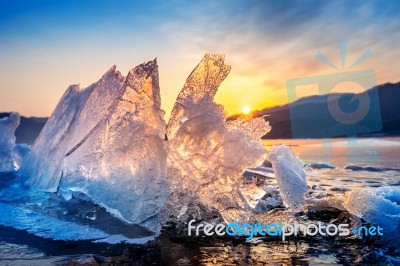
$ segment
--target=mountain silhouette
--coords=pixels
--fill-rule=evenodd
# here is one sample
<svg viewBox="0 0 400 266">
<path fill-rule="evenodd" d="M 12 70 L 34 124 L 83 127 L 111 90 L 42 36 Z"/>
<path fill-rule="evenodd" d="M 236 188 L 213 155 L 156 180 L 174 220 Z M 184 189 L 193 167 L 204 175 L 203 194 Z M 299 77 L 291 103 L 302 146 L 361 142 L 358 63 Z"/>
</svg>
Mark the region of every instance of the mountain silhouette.
<svg viewBox="0 0 400 266">
<path fill-rule="evenodd" d="M 377 90 L 379 96 L 380 110 L 382 122 L 382 129 L 378 131 L 374 132 L 359 134 L 358 137 L 372 137 L 395 136 L 400 136 L 400 82 L 398 83 L 388 83 L 381 85 L 379 85 L 369 90 Z M 284 105 L 260 110 L 253 113 L 253 117 L 265 116 L 272 128 L 270 132 L 262 137 L 265 139 L 293 139 L 290 115 L 289 105 Z M 314 110 L 321 110 L 321 108 L 326 108 L 328 100 L 328 95 L 316 95 L 302 98 L 290 104 L 290 108 L 294 108 L 302 113 L 308 113 Z M 314 136 L 322 138 L 325 134 L 326 130 L 335 131 L 335 127 L 327 128 L 326 127 L 317 129 L 313 126 L 311 129 Z M 306 116 L 301 118 L 304 119 L 304 124 L 317 122 L 311 120 L 312 118 Z M 337 97 L 348 97 L 353 95 L 351 94 L 347 94 L 343 95 L 337 94 Z M 234 115 L 228 119 L 235 119 L 240 115 Z"/>
</svg>

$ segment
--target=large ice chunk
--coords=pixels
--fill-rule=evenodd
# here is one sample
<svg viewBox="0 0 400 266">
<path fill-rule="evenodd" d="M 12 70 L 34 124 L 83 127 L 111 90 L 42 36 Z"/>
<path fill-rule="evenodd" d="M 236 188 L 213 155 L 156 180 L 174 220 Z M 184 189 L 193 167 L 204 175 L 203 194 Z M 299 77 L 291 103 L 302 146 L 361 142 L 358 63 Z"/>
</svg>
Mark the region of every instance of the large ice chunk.
<svg viewBox="0 0 400 266">
<path fill-rule="evenodd" d="M 14 163 L 14 155 L 15 143 L 16 139 L 14 134 L 16 129 L 20 123 L 20 115 L 17 113 L 11 113 L 9 117 L 7 117 L 0 119 L 0 172 L 8 172 L 16 170 L 17 166 Z"/>
<path fill-rule="evenodd" d="M 343 205 L 350 213 L 361 218 L 374 225 L 380 225 L 383 229 L 383 238 L 398 238 L 398 233 L 400 229 L 400 188 L 386 186 L 385 187 L 373 188 L 364 188 L 351 191 L 345 193 Z"/>
<path fill-rule="evenodd" d="M 239 182 L 245 169 L 261 164 L 264 158 L 265 150 L 259 138 L 270 130 L 268 123 L 262 118 L 255 119 L 247 117 L 232 121 L 226 122 L 226 114 L 222 106 L 215 103 L 213 99 L 220 84 L 228 74 L 231 67 L 225 64 L 223 55 L 206 54 L 200 63 L 189 76 L 175 103 L 167 129 L 167 134 L 169 147 L 168 164 L 168 175 L 172 193 L 167 211 L 169 217 L 174 216 L 178 218 L 188 215 L 200 215 L 195 218 L 204 218 L 199 214 L 200 208 L 195 201 L 209 209 L 216 209 L 225 219 L 229 220 L 227 212 L 232 209 L 244 208 L 244 202 L 238 193 Z"/>
<path fill-rule="evenodd" d="M 162 208 L 169 190 L 166 180 L 166 164 L 167 156 L 165 139 L 165 130 L 166 126 L 163 117 L 164 113 L 161 109 L 160 94 L 157 62 L 156 60 L 140 65 L 131 70 L 125 80 L 118 100 L 114 101 L 107 114 L 96 127 L 91 131 L 89 136 L 83 139 L 66 154 L 64 161 L 64 175 L 61 186 L 61 190 L 80 190 L 96 201 L 127 221 L 145 226 L 151 230 L 158 231 L 161 226 L 158 215 Z"/>
<path fill-rule="evenodd" d="M 233 121 L 226 121 L 226 114 L 222 106 L 215 103 L 213 99 L 220 84 L 230 71 L 222 55 L 206 55 L 187 80 L 173 109 L 167 129 L 168 148 L 165 138 L 166 129 L 161 108 L 157 62 L 152 61 L 132 69 L 125 79 L 113 67 L 96 83 L 82 90 L 77 86 L 70 86 L 35 143 L 31 154 L 24 160 L 21 172 L 25 184 L 48 191 L 58 191 L 66 197 L 70 197 L 73 191 L 82 192 L 120 218 L 130 222 L 142 225 L 156 232 L 160 229 L 160 225 L 171 217 L 199 213 L 199 208 L 205 207 L 206 211 L 217 210 L 227 220 L 237 219 L 245 211 L 253 209 L 240 192 L 244 170 L 262 163 L 266 151 L 259 138 L 271 129 L 264 118 L 242 117 Z M 163 209 L 164 202 L 169 194 L 168 206 Z M 162 208 L 166 216 L 162 220 L 159 216 Z"/>
<path fill-rule="evenodd" d="M 77 86 L 70 87 L 63 97 L 34 145 L 32 154 L 23 164 L 23 172 L 26 176 L 33 175 L 25 180 L 27 184 L 49 191 L 59 190 L 63 195 L 69 196 L 73 190 L 82 192 L 120 218 L 129 222 L 142 225 L 156 232 L 160 229 L 160 220 L 158 216 L 168 193 L 168 187 L 165 181 L 166 165 L 165 123 L 163 119 L 164 113 L 161 109 L 158 70 L 157 62 L 155 60 L 138 66 L 131 70 L 125 79 L 113 67 L 96 83 L 83 90 L 79 90 Z"/>
<path fill-rule="evenodd" d="M 64 167 L 64 157 L 70 151 L 82 140 L 92 132 L 104 118 L 113 104 L 119 97 L 123 80 L 123 76 L 117 71 L 114 65 L 99 81 L 84 89 L 80 89 L 79 85 L 71 85 L 66 91 L 47 122 L 33 145 L 31 154 L 25 158 L 21 166 L 20 173 L 24 180 L 26 185 L 52 192 L 57 191 Z"/>
<path fill-rule="evenodd" d="M 284 145 L 277 145 L 272 148 L 268 154 L 268 158 L 272 165 L 280 189 L 280 193 L 283 200 L 291 209 L 294 212 L 299 212 L 303 210 L 304 206 L 304 195 L 307 190 L 307 185 L 303 165 L 301 162 L 291 150 L 290 148 Z"/>
</svg>

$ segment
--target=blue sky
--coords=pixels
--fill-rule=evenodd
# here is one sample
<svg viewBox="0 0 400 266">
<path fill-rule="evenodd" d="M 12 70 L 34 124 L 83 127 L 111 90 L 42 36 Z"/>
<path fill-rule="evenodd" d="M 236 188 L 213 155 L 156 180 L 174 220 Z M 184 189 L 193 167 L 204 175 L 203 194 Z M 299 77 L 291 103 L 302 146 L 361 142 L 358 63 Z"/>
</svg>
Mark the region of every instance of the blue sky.
<svg viewBox="0 0 400 266">
<path fill-rule="evenodd" d="M 223 84 L 216 98 L 232 114 L 239 111 L 242 106 L 247 105 L 255 109 L 267 106 L 284 104 L 286 100 L 285 81 L 290 78 L 324 74 L 336 71 L 314 59 L 316 52 L 321 51 L 335 63 L 340 61 L 338 41 L 345 38 L 348 42 L 348 65 L 353 62 L 369 47 L 375 55 L 353 70 L 369 68 L 376 70 L 379 83 L 399 81 L 400 57 L 400 1 L 218 1 L 113 1 L 109 0 L 53 1 L 0 1 L 0 111 L 18 111 L 27 116 L 48 116 L 69 84 L 81 83 L 82 88 L 99 79 L 103 73 L 115 63 L 124 76 L 133 66 L 157 57 L 159 63 L 163 108 L 169 112 L 179 91 L 190 72 L 207 52 L 225 53 L 228 64 L 232 65 L 231 73 Z"/>
</svg>

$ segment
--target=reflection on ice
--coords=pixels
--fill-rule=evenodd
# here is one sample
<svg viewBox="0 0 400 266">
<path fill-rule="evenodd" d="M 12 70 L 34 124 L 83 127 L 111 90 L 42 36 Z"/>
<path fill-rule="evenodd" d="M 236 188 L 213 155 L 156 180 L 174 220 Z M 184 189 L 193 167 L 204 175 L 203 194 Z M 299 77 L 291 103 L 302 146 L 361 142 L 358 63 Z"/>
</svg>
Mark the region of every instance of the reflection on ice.
<svg viewBox="0 0 400 266">
<path fill-rule="evenodd" d="M 67 241 L 74 240 L 89 240 L 97 242 L 117 243 L 122 241 L 130 243 L 144 243 L 154 239 L 154 234 L 142 227 L 135 225 L 125 223 L 111 215 L 103 208 L 95 203 L 89 198 L 83 194 L 75 193 L 67 202 L 63 197 L 56 194 L 33 189 L 26 190 L 18 185 L 16 176 L 12 174 L 2 174 L 0 177 L 2 181 L 0 185 L 0 212 L 8 215 L 1 215 L 0 220 L 0 224 L 18 229 L 27 231 L 41 237 Z"/>
</svg>

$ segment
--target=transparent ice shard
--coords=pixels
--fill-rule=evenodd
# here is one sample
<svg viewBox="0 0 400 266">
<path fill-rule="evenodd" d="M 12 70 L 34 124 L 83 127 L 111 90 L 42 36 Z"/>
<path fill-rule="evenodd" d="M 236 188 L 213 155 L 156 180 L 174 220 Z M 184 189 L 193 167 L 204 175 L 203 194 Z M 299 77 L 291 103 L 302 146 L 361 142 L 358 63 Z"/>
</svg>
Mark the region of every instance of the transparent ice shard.
<svg viewBox="0 0 400 266">
<path fill-rule="evenodd" d="M 20 115 L 17 113 L 12 113 L 7 117 L 0 119 L 0 172 L 10 172 L 16 170 L 17 166 L 14 162 L 14 157 L 16 145 L 15 144 L 16 139 L 15 136 L 15 129 L 19 126 L 20 122 Z"/>
<path fill-rule="evenodd" d="M 71 85 L 66 91 L 47 122 L 33 145 L 30 155 L 25 158 L 21 166 L 20 173 L 26 185 L 51 192 L 56 192 L 61 178 L 64 167 L 64 158 L 70 150 L 93 131 L 98 125 L 109 111 L 114 102 L 118 100 L 121 90 L 123 79 L 122 75 L 117 71 L 114 65 L 99 81 L 84 89 L 80 89 L 79 85 Z"/>
<path fill-rule="evenodd" d="M 51 192 L 60 191 L 67 199 L 73 191 L 83 192 L 100 205 L 105 207 L 115 215 L 128 222 L 142 225 L 158 233 L 161 225 L 158 217 L 168 192 L 168 187 L 165 181 L 166 165 L 165 123 L 163 119 L 164 113 L 161 109 L 158 70 L 157 62 L 154 60 L 133 68 L 125 78 L 113 67 L 96 83 L 83 90 L 76 86 L 71 86 L 61 100 L 34 145 L 32 153 L 23 163 L 22 172 L 27 185 Z"/>
<path fill-rule="evenodd" d="M 86 140 L 79 142 L 66 155 L 64 159 L 64 173 L 60 188 L 62 192 L 74 190 L 83 192 L 88 195 L 96 202 L 107 208 L 117 216 L 129 222 L 142 225 L 153 231 L 158 232 L 161 226 L 158 215 L 163 206 L 169 190 L 166 180 L 166 160 L 167 156 L 165 139 L 165 123 L 163 119 L 164 113 L 161 109 L 157 62 L 155 60 L 138 66 L 131 70 L 125 80 L 118 100 L 114 101 L 108 112 Z"/>
<path fill-rule="evenodd" d="M 299 212 L 303 210 L 304 206 L 304 195 L 307 190 L 307 186 L 305 174 L 302 163 L 291 150 L 290 148 L 284 145 L 273 146 L 268 155 L 268 158 L 271 163 L 280 188 L 280 193 L 284 202 L 290 207 L 293 212 Z"/>
<path fill-rule="evenodd" d="M 229 73 L 231 67 L 224 63 L 224 56 L 216 54 L 206 54 L 200 63 L 189 76 L 175 103 L 167 128 L 167 133 L 169 149 L 168 160 L 168 177 L 172 191 L 166 212 L 168 217 L 175 217 L 179 219 L 184 219 L 190 216 L 197 218 L 203 218 L 203 207 L 208 210 L 216 210 L 227 220 L 231 220 L 232 216 L 227 214 L 232 209 L 245 209 L 245 203 L 238 191 L 243 172 L 248 168 L 257 166 L 262 163 L 266 151 L 259 138 L 271 129 L 268 124 L 263 118 L 251 118 L 247 117 L 232 121 L 226 121 L 226 114 L 223 107 L 215 103 L 213 99 L 220 84 Z"/>
<path fill-rule="evenodd" d="M 214 103 L 214 97 L 220 84 L 229 73 L 230 67 L 225 64 L 223 55 L 206 55 L 187 80 L 175 104 L 167 128 L 164 121 L 161 106 L 157 64 L 155 60 L 138 66 L 130 71 L 126 79 L 113 67 L 97 82 L 82 91 L 76 84 L 69 88 L 56 108 L 34 145 L 31 153 L 23 162 L 21 174 L 26 185 L 47 191 L 60 193 L 68 200 L 73 193 L 83 193 L 114 215 L 127 222 L 141 225 L 157 233 L 165 221 L 176 220 L 185 221 L 189 216 L 207 220 L 217 213 L 227 221 L 239 220 L 253 211 L 262 212 L 266 206 L 280 204 L 265 198 L 268 193 L 261 188 L 247 187 L 243 182 L 243 171 L 263 163 L 266 151 L 259 139 L 271 129 L 264 118 L 241 117 L 233 121 L 226 121 L 226 114 L 222 106 Z M 251 195 L 255 190 L 257 195 Z"/>
</svg>

